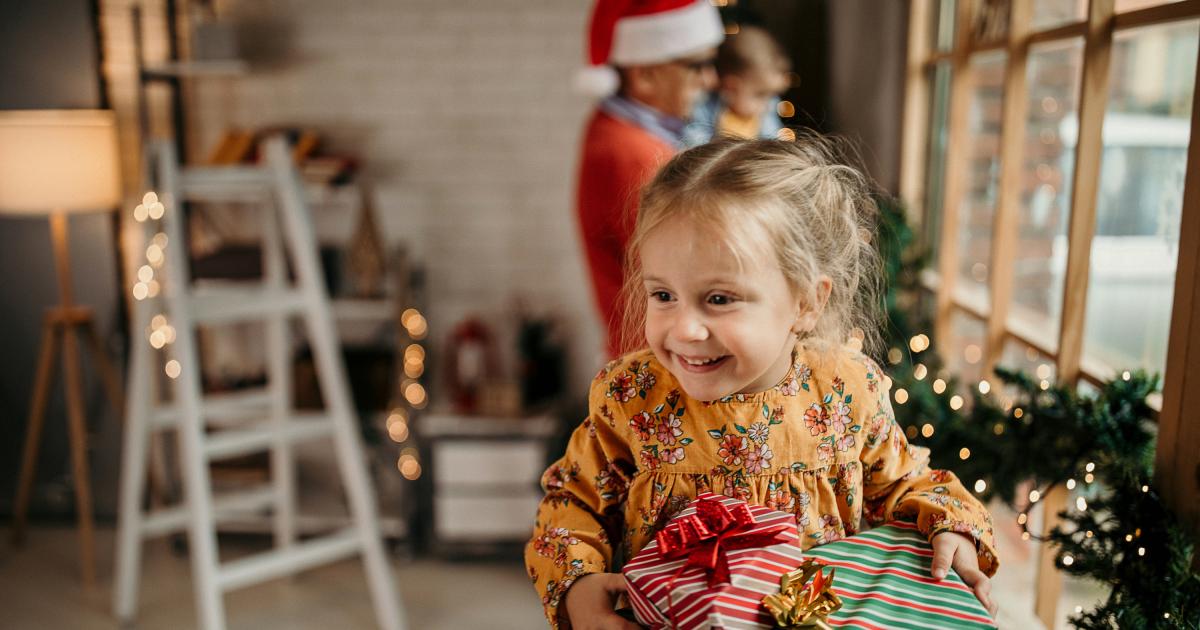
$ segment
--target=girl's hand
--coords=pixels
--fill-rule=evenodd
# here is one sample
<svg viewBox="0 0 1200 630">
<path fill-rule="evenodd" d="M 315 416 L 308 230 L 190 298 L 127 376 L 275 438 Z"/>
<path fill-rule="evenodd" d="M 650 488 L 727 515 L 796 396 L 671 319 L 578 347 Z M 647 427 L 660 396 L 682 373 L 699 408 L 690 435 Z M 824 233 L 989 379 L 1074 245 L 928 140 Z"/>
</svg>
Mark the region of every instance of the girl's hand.
<svg viewBox="0 0 1200 630">
<path fill-rule="evenodd" d="M 627 591 L 626 583 L 623 575 L 615 573 L 596 573 L 583 576 L 576 580 L 566 593 L 566 609 L 568 618 L 572 627 L 577 630 L 638 630 L 639 626 L 628 621 L 614 612 L 614 607 L 617 597 Z"/>
<path fill-rule="evenodd" d="M 991 597 L 991 586 L 989 578 L 980 570 L 974 540 L 964 535 L 952 532 L 941 532 L 932 539 L 933 550 L 932 573 L 933 579 L 942 580 L 952 566 L 966 584 L 973 590 L 975 595 L 994 619 L 999 608 Z"/>
</svg>

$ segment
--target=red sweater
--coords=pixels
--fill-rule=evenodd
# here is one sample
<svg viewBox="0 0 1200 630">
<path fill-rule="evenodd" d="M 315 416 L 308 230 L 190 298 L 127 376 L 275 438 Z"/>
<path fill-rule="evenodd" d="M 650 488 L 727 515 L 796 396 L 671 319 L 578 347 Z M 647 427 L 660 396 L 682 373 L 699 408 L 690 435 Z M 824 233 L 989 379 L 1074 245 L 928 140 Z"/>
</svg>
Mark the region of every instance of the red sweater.
<svg viewBox="0 0 1200 630">
<path fill-rule="evenodd" d="M 675 152 L 674 148 L 656 136 L 631 123 L 621 120 L 601 111 L 595 111 L 586 128 L 583 144 L 577 197 L 579 221 L 590 269 L 595 300 L 608 333 L 608 347 L 610 358 L 621 354 L 618 346 L 622 315 L 618 311 L 618 297 L 624 278 L 624 256 L 636 219 L 639 193 L 642 187 Z"/>
</svg>

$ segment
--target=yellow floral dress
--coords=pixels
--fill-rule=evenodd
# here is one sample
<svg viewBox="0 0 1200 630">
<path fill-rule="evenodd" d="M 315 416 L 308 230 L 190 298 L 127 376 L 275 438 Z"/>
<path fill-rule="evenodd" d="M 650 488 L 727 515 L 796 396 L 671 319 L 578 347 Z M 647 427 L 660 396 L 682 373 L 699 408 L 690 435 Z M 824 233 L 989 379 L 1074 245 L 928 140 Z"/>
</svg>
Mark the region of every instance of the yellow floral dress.
<svg viewBox="0 0 1200 630">
<path fill-rule="evenodd" d="M 737 394 L 710 403 L 691 399 L 648 349 L 615 360 L 602 369 L 591 384 L 588 416 L 572 435 L 565 455 L 543 474 L 545 494 L 537 514 L 534 535 L 525 552 L 526 564 L 552 627 L 567 627 L 566 615 L 558 615 L 566 590 L 584 574 L 619 570 L 621 559 L 633 558 L 667 522 L 700 492 L 709 491 L 795 514 L 805 549 L 857 533 L 863 520 L 872 526 L 891 520 L 912 520 L 928 538 L 945 531 L 960 532 L 976 540 L 980 569 L 992 576 L 998 567 L 991 516 L 950 472 L 928 468 L 928 449 L 909 445 L 892 412 L 887 380 L 876 363 L 860 353 L 844 350 L 825 357 L 798 343 L 790 373 L 772 389 L 754 394 Z"/>
</svg>

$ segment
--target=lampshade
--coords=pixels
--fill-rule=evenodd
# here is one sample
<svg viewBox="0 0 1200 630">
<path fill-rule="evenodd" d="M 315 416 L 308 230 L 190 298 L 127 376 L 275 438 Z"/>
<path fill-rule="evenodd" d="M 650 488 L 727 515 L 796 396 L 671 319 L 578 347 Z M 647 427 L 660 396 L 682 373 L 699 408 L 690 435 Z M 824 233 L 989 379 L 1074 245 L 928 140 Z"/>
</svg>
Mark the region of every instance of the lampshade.
<svg viewBox="0 0 1200 630">
<path fill-rule="evenodd" d="M 111 210 L 120 203 L 120 190 L 116 124 L 113 112 L 105 110 L 50 110 L 24 111 L 0 111 L 0 213 L 29 214 L 46 214 L 54 211 L 87 212 Z"/>
</svg>

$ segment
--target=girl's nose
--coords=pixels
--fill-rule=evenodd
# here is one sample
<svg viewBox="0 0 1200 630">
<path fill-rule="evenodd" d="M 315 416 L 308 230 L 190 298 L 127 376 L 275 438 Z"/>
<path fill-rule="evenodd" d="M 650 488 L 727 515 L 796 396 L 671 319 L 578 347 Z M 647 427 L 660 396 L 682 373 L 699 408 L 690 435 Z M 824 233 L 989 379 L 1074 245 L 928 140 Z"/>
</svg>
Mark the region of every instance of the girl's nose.
<svg viewBox="0 0 1200 630">
<path fill-rule="evenodd" d="M 681 314 L 675 322 L 673 329 L 674 336 L 680 341 L 688 342 L 701 341 L 706 340 L 709 336 L 709 332 L 707 327 L 703 320 L 691 313 L 685 313 Z"/>
</svg>

